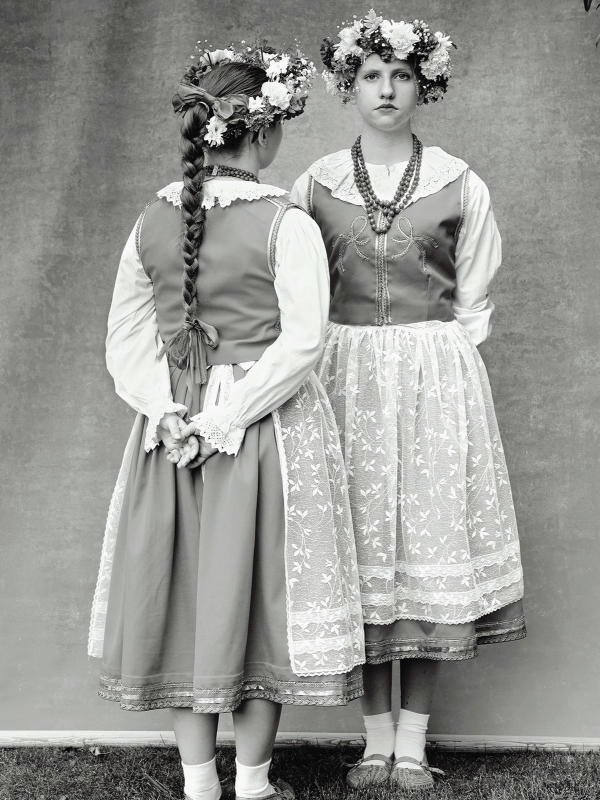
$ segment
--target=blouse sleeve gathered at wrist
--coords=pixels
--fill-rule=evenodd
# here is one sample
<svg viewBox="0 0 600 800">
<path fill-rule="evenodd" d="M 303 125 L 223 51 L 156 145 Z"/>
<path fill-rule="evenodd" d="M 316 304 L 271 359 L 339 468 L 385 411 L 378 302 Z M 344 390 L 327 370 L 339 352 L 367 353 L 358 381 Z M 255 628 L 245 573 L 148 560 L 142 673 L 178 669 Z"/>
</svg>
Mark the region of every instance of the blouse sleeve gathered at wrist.
<svg viewBox="0 0 600 800">
<path fill-rule="evenodd" d="M 474 345 L 479 345 L 486 339 L 491 331 L 491 322 L 494 306 L 488 295 L 490 285 L 501 263 L 501 241 L 493 213 L 489 192 L 484 182 L 475 173 L 469 172 L 468 177 L 467 196 L 464 220 L 456 246 L 456 285 L 453 302 L 455 317 L 465 328 Z"/>
<path fill-rule="evenodd" d="M 234 454 L 238 451 L 246 428 L 279 406 L 295 393 L 317 363 L 322 352 L 328 315 L 329 295 L 329 278 L 326 254 L 318 226 L 300 209 L 289 209 L 284 216 L 278 232 L 275 251 L 276 273 L 274 284 L 281 315 L 281 333 L 275 342 L 269 346 L 243 379 L 236 382 L 231 389 L 228 400 L 222 405 L 209 409 L 194 417 L 200 433 L 220 450 Z"/>
<path fill-rule="evenodd" d="M 245 428 L 236 426 L 232 421 L 232 412 L 228 406 L 216 406 L 203 411 L 191 418 L 196 424 L 197 433 L 203 437 L 220 452 L 224 452 L 230 455 L 237 455 L 243 441 L 245 433 Z"/>
<path fill-rule="evenodd" d="M 164 413 L 186 414 L 187 408 L 183 405 L 173 402 L 170 384 L 169 368 L 166 359 L 158 361 L 157 356 L 162 344 L 158 329 L 152 283 L 144 271 L 136 246 L 134 229 L 126 243 L 119 266 L 108 321 L 108 330 L 106 344 L 106 361 L 108 370 L 114 380 L 116 393 L 135 410 L 149 417 L 144 448 L 149 451 L 158 445 L 157 426 Z"/>
</svg>

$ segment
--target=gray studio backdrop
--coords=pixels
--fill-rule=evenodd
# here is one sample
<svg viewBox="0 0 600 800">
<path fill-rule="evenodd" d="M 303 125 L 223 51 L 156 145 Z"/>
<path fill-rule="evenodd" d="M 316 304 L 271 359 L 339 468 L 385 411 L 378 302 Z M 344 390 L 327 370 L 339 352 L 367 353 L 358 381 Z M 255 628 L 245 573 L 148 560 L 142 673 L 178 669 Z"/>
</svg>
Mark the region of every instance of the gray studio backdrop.
<svg viewBox="0 0 600 800">
<path fill-rule="evenodd" d="M 319 41 L 342 21 L 369 8 L 358 3 L 278 0 L 2 0 L 2 131 L 3 159 L 0 340 L 2 455 L 0 626 L 0 729 L 158 730 L 170 727 L 167 713 L 132 714 L 96 697 L 97 664 L 86 657 L 87 628 L 107 508 L 133 415 L 115 395 L 104 365 L 105 323 L 121 248 L 141 209 L 161 186 L 179 178 L 177 125 L 169 101 L 198 38 L 220 46 L 231 40 L 267 35 L 278 44 L 301 40 L 317 63 Z M 444 666 L 431 731 L 444 734 L 586 737 L 600 736 L 599 515 L 600 477 L 598 468 L 600 299 L 598 205 L 600 52 L 593 47 L 600 19 L 585 14 L 581 0 L 409 0 L 403 3 L 380 0 L 377 11 L 397 19 L 421 17 L 457 41 L 455 76 L 445 100 L 419 111 L 416 129 L 426 144 L 437 144 L 470 163 L 489 185 L 504 243 L 504 265 L 491 291 L 497 307 L 493 336 L 481 349 L 490 373 L 514 491 L 523 547 L 529 636 L 525 641 L 483 648 L 477 660 Z M 359 128 L 355 110 L 337 108 L 318 81 L 306 115 L 286 125 L 281 155 L 264 179 L 287 187 L 316 157 L 351 144 Z M 360 731 L 358 702 L 345 709 L 285 708 L 282 731 Z"/>
</svg>

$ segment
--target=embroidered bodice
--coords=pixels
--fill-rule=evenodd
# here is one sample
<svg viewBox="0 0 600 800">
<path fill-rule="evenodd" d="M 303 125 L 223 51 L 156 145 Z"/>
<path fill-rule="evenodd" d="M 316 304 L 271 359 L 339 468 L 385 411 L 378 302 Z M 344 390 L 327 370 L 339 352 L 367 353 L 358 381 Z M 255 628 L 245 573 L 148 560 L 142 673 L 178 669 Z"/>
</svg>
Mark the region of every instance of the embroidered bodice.
<svg viewBox="0 0 600 800">
<path fill-rule="evenodd" d="M 352 158 L 349 150 L 333 153 L 318 160 L 297 180 L 290 194 L 292 200 L 306 209 L 318 223 L 327 246 L 333 295 L 330 316 L 333 321 L 367 325 L 408 324 L 435 319 L 444 320 L 457 319 L 467 330 L 474 344 L 480 344 L 490 333 L 493 305 L 488 297 L 488 287 L 501 262 L 501 245 L 486 185 L 463 161 L 448 154 L 438 147 L 424 147 L 419 185 L 410 203 L 394 221 L 386 236 L 376 236 L 368 224 L 362 198 L 354 182 Z M 391 166 L 366 164 L 372 184 L 379 198 L 391 201 L 406 165 L 405 161 Z"/>
<path fill-rule="evenodd" d="M 456 281 L 454 265 L 455 245 L 462 214 L 461 198 L 463 182 L 460 176 L 435 193 L 418 199 L 396 216 L 388 233 L 376 234 L 370 226 L 364 209 L 347 200 L 334 197 L 331 189 L 314 180 L 310 198 L 312 215 L 321 229 L 329 259 L 332 298 L 329 319 L 340 324 L 367 325 L 406 324 L 428 320 L 451 321 L 454 317 L 452 297 Z"/>
</svg>

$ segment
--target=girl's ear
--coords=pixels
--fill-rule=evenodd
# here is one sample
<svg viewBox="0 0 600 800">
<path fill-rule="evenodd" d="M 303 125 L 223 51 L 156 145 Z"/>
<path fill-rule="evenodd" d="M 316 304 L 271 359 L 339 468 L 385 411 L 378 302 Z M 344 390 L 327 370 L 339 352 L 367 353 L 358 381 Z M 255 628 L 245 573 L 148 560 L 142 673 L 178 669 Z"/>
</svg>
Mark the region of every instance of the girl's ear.
<svg viewBox="0 0 600 800">
<path fill-rule="evenodd" d="M 257 141 L 260 146 L 264 148 L 268 145 L 268 138 L 265 127 L 261 127 L 258 131 Z"/>
</svg>

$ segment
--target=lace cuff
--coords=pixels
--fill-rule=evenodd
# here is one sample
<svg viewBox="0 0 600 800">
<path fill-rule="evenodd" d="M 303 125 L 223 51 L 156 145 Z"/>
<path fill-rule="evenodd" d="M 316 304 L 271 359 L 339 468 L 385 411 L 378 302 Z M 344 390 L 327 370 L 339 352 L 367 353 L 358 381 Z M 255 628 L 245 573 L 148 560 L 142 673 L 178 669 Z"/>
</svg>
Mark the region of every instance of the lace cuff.
<svg viewBox="0 0 600 800">
<path fill-rule="evenodd" d="M 219 452 L 224 452 L 230 455 L 237 455 L 245 434 L 245 428 L 241 428 L 232 424 L 224 408 L 216 406 L 202 412 L 190 419 L 196 423 L 198 434 L 205 438 L 211 445 L 217 448 Z"/>
<path fill-rule="evenodd" d="M 161 398 L 152 404 L 148 414 L 148 422 L 144 446 L 146 452 L 149 452 L 158 446 L 160 442 L 158 435 L 158 426 L 162 418 L 165 413 L 178 413 L 181 417 L 188 411 L 187 407 L 181 404 L 173 402 L 173 400 L 168 398 Z"/>
</svg>

